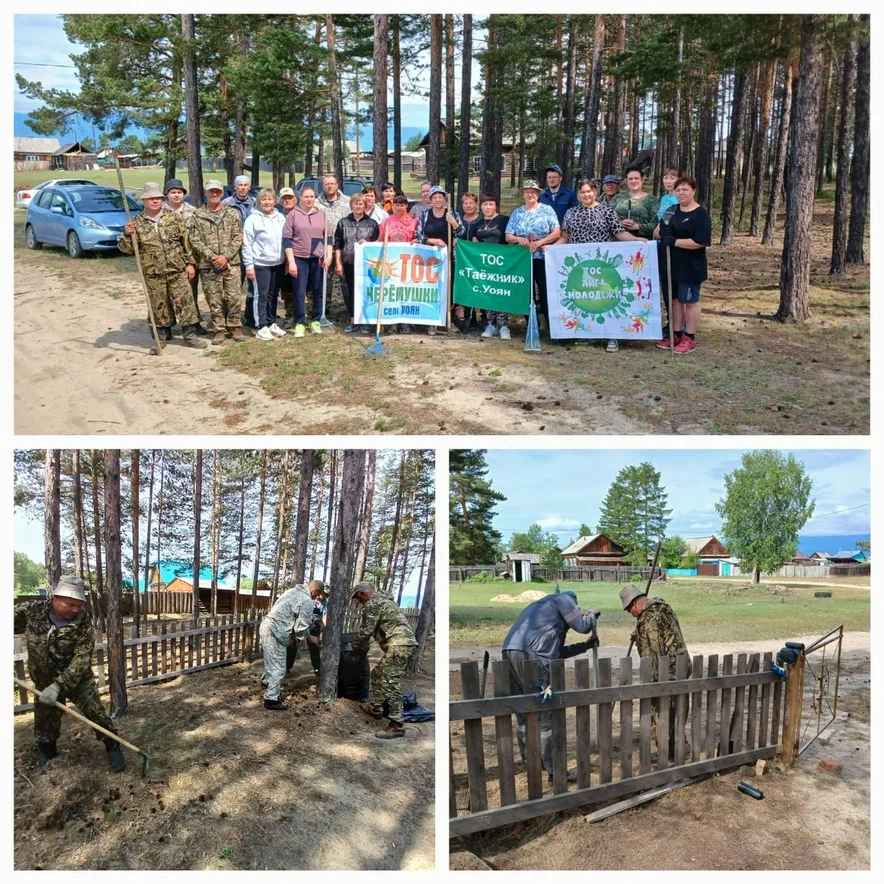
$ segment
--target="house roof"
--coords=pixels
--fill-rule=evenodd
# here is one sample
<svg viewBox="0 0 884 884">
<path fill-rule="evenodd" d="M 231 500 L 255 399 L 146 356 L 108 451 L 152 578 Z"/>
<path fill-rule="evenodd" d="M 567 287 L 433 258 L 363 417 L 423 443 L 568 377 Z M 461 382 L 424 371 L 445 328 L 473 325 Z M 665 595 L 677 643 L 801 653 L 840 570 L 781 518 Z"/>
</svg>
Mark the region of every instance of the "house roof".
<svg viewBox="0 0 884 884">
<path fill-rule="evenodd" d="M 59 149 L 59 142 L 57 138 L 22 137 L 13 137 L 14 152 L 29 153 L 51 153 Z"/>
<path fill-rule="evenodd" d="M 717 539 L 714 534 L 709 536 L 692 538 L 684 538 L 684 542 L 688 550 L 692 552 L 698 552 L 704 548 L 710 541 Z"/>
<path fill-rule="evenodd" d="M 541 560 L 538 554 L 517 552 L 517 553 L 506 553 L 506 559 L 510 561 L 514 560 L 529 561 L 530 563 L 537 564 Z"/>
<path fill-rule="evenodd" d="M 830 558 L 853 558 L 859 555 L 863 555 L 862 551 L 858 550 L 840 550 L 833 556 Z"/>
<path fill-rule="evenodd" d="M 52 153 L 53 156 L 58 156 L 70 153 L 76 154 L 95 155 L 95 154 L 89 151 L 84 151 L 79 142 L 75 142 L 61 146 Z"/>
<path fill-rule="evenodd" d="M 192 577 L 193 573 L 192 562 L 185 562 L 170 560 L 163 560 L 151 564 L 152 569 L 158 566 L 160 573 L 160 581 L 168 586 L 176 577 L 192 585 Z M 211 585 L 212 575 L 211 566 L 201 567 L 199 575 L 200 586 Z M 217 581 L 217 585 L 222 588 L 234 588 L 224 581 L 219 573 Z"/>
<path fill-rule="evenodd" d="M 800 551 L 798 551 L 793 558 L 794 559 L 802 560 L 806 560 L 810 558 L 810 557 Z"/>
<path fill-rule="evenodd" d="M 819 551 L 811 554 L 810 558 L 814 558 L 827 559 L 831 557 L 828 552 L 819 552 Z"/>
<path fill-rule="evenodd" d="M 561 556 L 572 555 L 578 553 L 586 546 L 598 538 L 604 535 L 597 534 L 581 537 L 562 551 Z"/>
</svg>

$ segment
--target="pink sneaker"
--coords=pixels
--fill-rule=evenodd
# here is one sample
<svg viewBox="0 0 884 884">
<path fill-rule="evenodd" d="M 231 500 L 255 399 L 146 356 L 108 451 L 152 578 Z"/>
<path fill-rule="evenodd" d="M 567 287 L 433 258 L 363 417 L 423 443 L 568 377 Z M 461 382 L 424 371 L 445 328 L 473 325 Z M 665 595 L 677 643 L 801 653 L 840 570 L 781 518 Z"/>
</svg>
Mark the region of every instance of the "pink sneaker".
<svg viewBox="0 0 884 884">
<path fill-rule="evenodd" d="M 670 347 L 670 342 L 668 336 L 658 341 L 656 345 L 658 349 L 668 350 Z M 674 336 L 674 345 L 677 346 L 682 338 L 681 334 L 676 333 Z"/>
<path fill-rule="evenodd" d="M 686 334 L 681 337 L 681 339 L 674 349 L 675 353 L 680 354 L 689 353 L 696 349 L 696 341 Z"/>
</svg>

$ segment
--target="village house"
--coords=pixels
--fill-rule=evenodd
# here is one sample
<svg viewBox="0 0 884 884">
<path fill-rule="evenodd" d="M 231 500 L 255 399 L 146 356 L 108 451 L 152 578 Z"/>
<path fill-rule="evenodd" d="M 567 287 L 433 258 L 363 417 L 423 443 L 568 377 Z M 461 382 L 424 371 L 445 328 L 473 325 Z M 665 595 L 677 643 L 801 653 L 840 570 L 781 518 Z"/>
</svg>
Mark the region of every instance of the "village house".
<svg viewBox="0 0 884 884">
<path fill-rule="evenodd" d="M 561 552 L 565 567 L 615 567 L 628 565 L 625 550 L 603 534 L 580 537 Z"/>
<path fill-rule="evenodd" d="M 519 553 L 506 553 L 505 560 L 509 567 L 510 575 L 513 582 L 530 582 L 532 578 L 532 568 L 540 563 L 539 555 L 532 553 Z"/>
<path fill-rule="evenodd" d="M 57 138 L 28 137 L 14 137 L 14 171 L 44 171 L 50 169 L 53 154 L 61 147 Z"/>
</svg>

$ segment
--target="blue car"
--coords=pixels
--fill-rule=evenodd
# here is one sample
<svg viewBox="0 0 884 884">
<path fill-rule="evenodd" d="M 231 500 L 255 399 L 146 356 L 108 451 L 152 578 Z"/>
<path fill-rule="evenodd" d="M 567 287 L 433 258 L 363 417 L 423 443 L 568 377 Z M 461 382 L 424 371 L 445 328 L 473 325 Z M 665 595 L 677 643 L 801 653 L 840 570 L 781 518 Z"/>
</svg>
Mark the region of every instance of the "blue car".
<svg viewBox="0 0 884 884">
<path fill-rule="evenodd" d="M 106 186 L 89 185 L 65 187 L 54 186 L 42 189 L 29 205 L 25 223 L 26 242 L 29 249 L 40 249 L 45 244 L 65 247 L 72 258 L 82 258 L 87 251 L 102 251 L 117 248 L 117 241 L 127 221 L 120 191 Z M 140 213 L 142 205 L 127 196 L 130 213 Z"/>
</svg>

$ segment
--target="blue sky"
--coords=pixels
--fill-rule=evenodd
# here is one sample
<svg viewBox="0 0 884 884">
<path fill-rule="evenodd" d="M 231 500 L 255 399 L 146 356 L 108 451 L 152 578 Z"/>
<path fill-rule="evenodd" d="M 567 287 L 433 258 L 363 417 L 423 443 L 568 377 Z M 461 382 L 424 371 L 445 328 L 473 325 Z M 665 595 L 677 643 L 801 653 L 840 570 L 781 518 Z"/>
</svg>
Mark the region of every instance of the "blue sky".
<svg viewBox="0 0 884 884">
<path fill-rule="evenodd" d="M 69 56 L 83 49 L 67 40 L 60 16 L 44 14 L 14 15 L 14 71 L 27 79 L 39 81 L 46 87 L 79 91 L 79 84 Z M 429 105 L 425 98 L 403 95 L 402 102 L 403 141 L 420 130 L 425 134 L 428 128 Z M 14 83 L 14 112 L 26 114 L 39 104 L 22 95 Z M 371 126 L 362 128 L 360 148 L 369 149 L 372 143 Z M 456 88 L 459 107 L 461 82 L 461 66 L 459 57 L 455 60 Z M 425 89 L 429 89 L 428 74 L 423 71 L 413 82 Z M 472 80 L 474 87 L 479 82 L 480 72 L 478 62 L 474 59 L 472 67 Z M 81 122 L 79 137 L 91 136 L 91 125 Z M 477 28 L 474 33 L 474 48 L 478 48 L 484 38 Z M 347 136 L 351 140 L 355 134 L 351 126 Z M 370 84 L 363 83 L 361 87 L 364 92 Z M 392 126 L 389 135 L 392 148 Z M 392 93 L 388 97 L 392 108 Z M 403 84 L 409 78 L 403 77 Z"/>
<path fill-rule="evenodd" d="M 724 475 L 739 466 L 743 450 L 630 450 L 560 451 L 488 450 L 487 458 L 494 487 L 509 498 L 498 505 L 495 526 L 507 541 L 514 530 L 524 531 L 534 520 L 565 543 L 576 538 L 581 521 L 595 528 L 601 502 L 620 468 L 649 460 L 661 474 L 661 483 L 668 493 L 672 513 L 669 533 L 685 536 L 700 536 L 719 532 L 720 522 L 713 505 L 724 496 Z M 801 551 L 816 538 L 851 536 L 863 540 L 870 532 L 870 464 L 867 450 L 792 450 L 812 479 L 817 513 L 802 530 Z"/>
</svg>

